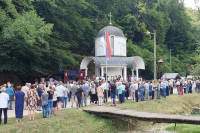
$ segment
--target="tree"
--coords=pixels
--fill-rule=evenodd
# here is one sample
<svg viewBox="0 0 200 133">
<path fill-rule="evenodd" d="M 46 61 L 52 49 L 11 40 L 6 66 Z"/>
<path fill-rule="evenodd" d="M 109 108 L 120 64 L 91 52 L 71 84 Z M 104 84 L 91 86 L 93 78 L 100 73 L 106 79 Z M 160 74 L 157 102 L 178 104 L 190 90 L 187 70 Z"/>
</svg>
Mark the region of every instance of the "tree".
<svg viewBox="0 0 200 133">
<path fill-rule="evenodd" d="M 43 67 L 46 62 L 45 59 L 45 55 L 49 53 L 50 47 L 49 49 L 49 44 L 47 40 L 47 37 L 51 34 L 51 30 L 53 26 L 52 24 L 46 24 L 43 20 L 42 18 L 38 17 L 36 13 L 33 11 L 29 11 L 31 12 L 26 12 L 21 15 L 18 14 L 16 18 L 11 21 L 7 22 L 7 24 L 4 28 L 2 32 L 3 33 L 0 50 L 2 54 L 1 55 L 1 63 L 0 70 L 3 71 L 11 71 L 23 73 L 29 73 L 34 74 L 35 72 L 39 74 L 45 74 L 49 71 Z"/>
</svg>

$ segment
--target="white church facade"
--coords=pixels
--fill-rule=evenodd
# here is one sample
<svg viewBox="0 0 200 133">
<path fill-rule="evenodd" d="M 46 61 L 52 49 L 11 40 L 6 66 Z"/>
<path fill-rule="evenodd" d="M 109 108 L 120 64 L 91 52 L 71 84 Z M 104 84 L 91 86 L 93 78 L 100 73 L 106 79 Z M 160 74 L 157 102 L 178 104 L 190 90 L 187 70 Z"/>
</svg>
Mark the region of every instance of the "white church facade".
<svg viewBox="0 0 200 133">
<path fill-rule="evenodd" d="M 110 42 L 111 52 L 112 57 L 107 61 L 107 76 L 112 77 L 110 76 L 122 75 L 125 81 L 127 78 L 127 68 L 131 69 L 132 73 L 132 77 L 134 74 L 136 70 L 136 79 L 140 78 L 139 77 L 139 73 L 138 70 L 141 69 L 145 70 L 145 65 L 143 60 L 141 57 L 137 56 L 131 57 L 127 57 L 127 49 L 126 45 L 127 39 L 119 28 L 118 28 L 114 26 L 110 25 L 101 29 L 98 33 L 95 40 L 95 57 L 85 57 L 82 61 L 80 66 L 80 70 L 85 70 L 85 76 L 87 76 L 88 70 L 88 65 L 92 60 L 95 64 L 95 75 L 100 76 L 102 77 L 106 75 L 106 47 L 104 42 L 104 37 L 105 31 L 108 31 L 109 35 Z"/>
</svg>

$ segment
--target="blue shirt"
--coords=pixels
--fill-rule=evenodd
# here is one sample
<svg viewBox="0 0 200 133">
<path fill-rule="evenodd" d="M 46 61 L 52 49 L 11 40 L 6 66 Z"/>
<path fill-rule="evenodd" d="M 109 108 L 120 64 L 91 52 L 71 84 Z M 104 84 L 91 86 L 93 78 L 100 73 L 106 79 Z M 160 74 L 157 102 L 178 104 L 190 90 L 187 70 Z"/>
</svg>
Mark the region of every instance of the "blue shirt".
<svg viewBox="0 0 200 133">
<path fill-rule="evenodd" d="M 67 87 L 64 94 L 65 99 L 67 96 L 68 98 L 69 90 Z"/>
<path fill-rule="evenodd" d="M 88 88 L 88 86 L 84 84 L 82 87 L 83 92 L 87 92 Z"/>
<path fill-rule="evenodd" d="M 149 92 L 152 92 L 152 85 L 150 83 L 149 88 Z"/>
<path fill-rule="evenodd" d="M 118 89 L 118 94 L 122 94 L 122 92 L 123 86 L 119 86 Z"/>
<path fill-rule="evenodd" d="M 162 86 L 164 88 L 166 88 L 166 83 L 163 83 Z"/>
<path fill-rule="evenodd" d="M 41 98 L 42 96 L 42 105 L 45 106 L 43 105 L 48 105 L 48 98 L 49 94 L 48 93 L 44 94 L 46 93 L 42 93 Z"/>
<path fill-rule="evenodd" d="M 141 83 L 140 86 L 141 86 L 141 90 L 144 90 L 145 86 L 144 88 L 144 83 Z"/>
<path fill-rule="evenodd" d="M 14 90 L 13 89 L 9 87 L 10 88 L 6 88 L 6 93 L 10 96 L 14 95 Z"/>
<path fill-rule="evenodd" d="M 44 91 L 40 88 L 36 88 L 38 89 L 36 90 L 39 96 L 40 98 L 41 96 L 43 92 Z"/>
</svg>

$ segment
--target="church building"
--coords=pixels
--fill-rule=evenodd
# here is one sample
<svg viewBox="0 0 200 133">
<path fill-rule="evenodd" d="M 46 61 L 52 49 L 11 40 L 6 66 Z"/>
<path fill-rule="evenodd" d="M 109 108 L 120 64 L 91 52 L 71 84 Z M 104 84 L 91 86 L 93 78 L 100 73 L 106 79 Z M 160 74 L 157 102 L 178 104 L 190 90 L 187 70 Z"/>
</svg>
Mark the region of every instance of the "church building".
<svg viewBox="0 0 200 133">
<path fill-rule="evenodd" d="M 104 77 L 106 76 L 106 65 L 107 67 L 107 76 L 110 76 L 108 77 L 119 75 L 123 76 L 124 80 L 127 80 L 127 69 L 131 69 L 132 74 L 130 76 L 134 76 L 136 70 L 136 78 L 138 81 L 139 75 L 138 69 L 145 69 L 145 65 L 143 60 L 140 56 L 127 57 L 127 49 L 126 45 L 127 39 L 124 35 L 122 31 L 118 28 L 114 26 L 110 23 L 110 25 L 103 28 L 99 31 L 95 39 L 95 57 L 90 56 L 83 59 L 80 66 L 80 70 L 84 70 L 85 72 L 85 76 L 89 75 L 88 74 L 88 65 L 92 60 L 95 64 L 95 75 L 99 76 Z M 107 60 L 106 55 L 106 46 L 104 42 L 104 35 L 107 30 L 109 34 L 111 53 L 112 57 Z M 106 59 L 107 61 L 107 66 L 106 63 Z"/>
</svg>

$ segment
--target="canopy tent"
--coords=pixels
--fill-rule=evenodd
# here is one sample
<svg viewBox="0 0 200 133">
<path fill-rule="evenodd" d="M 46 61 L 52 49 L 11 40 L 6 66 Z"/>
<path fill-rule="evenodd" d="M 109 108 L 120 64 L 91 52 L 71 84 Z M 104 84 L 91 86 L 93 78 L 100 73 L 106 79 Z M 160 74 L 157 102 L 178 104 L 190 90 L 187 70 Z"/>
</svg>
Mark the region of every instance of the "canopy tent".
<svg viewBox="0 0 200 133">
<path fill-rule="evenodd" d="M 188 74 L 187 79 L 191 79 L 190 80 L 194 79 L 194 76 L 190 75 L 189 76 Z"/>
<path fill-rule="evenodd" d="M 179 73 L 166 73 L 160 78 L 163 79 L 181 79 L 181 75 L 180 77 Z"/>
</svg>

